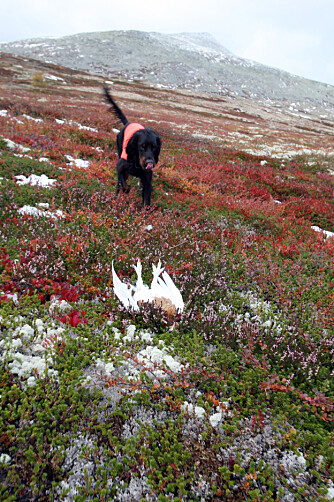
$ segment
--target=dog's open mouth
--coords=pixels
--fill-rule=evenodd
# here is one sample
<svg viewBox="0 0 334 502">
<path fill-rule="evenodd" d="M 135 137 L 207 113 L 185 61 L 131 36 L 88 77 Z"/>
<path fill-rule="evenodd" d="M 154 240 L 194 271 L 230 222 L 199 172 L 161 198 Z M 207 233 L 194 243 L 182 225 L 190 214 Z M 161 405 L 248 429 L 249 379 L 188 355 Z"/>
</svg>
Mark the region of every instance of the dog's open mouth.
<svg viewBox="0 0 334 502">
<path fill-rule="evenodd" d="M 148 170 L 153 170 L 154 166 L 153 162 L 147 162 L 145 168 Z"/>
</svg>

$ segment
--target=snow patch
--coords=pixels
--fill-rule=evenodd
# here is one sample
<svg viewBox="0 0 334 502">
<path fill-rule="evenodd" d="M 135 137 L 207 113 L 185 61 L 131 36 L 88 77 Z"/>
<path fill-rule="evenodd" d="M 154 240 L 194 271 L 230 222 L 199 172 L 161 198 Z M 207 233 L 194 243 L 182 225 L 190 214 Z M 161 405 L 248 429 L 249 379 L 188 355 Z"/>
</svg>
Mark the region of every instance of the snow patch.
<svg viewBox="0 0 334 502">
<path fill-rule="evenodd" d="M 63 78 L 52 75 L 45 75 L 44 78 L 48 80 L 54 81 L 58 81 L 64 83 L 66 83 L 64 79 Z"/>
<path fill-rule="evenodd" d="M 51 218 L 56 220 L 58 219 L 62 219 L 66 217 L 66 213 L 65 213 L 61 210 L 56 210 L 55 212 L 47 211 L 32 206 L 26 205 L 19 209 L 18 208 L 18 213 L 24 215 L 28 215 L 36 217 L 42 217 Z"/>
<path fill-rule="evenodd" d="M 30 150 L 31 149 L 27 147 L 23 147 L 23 146 L 18 144 L 7 138 L 1 137 L 4 142 L 5 142 L 8 149 L 8 150 L 14 152 L 12 151 L 18 150 L 22 152 L 23 153 L 29 152 Z"/>
<path fill-rule="evenodd" d="M 324 235 L 325 239 L 332 237 L 334 237 L 334 232 L 329 231 L 325 230 L 322 230 L 320 227 L 316 226 L 311 226 L 312 229 L 317 232 L 325 234 Z"/>
<path fill-rule="evenodd" d="M 23 117 L 30 121 L 35 121 L 33 122 L 39 123 L 43 122 L 43 120 L 39 118 L 35 118 L 25 114 L 23 114 Z"/>
<path fill-rule="evenodd" d="M 33 174 L 32 174 L 28 177 L 27 177 L 23 175 L 19 175 L 15 176 L 18 185 L 23 185 L 28 184 L 34 186 L 39 186 L 47 188 L 51 188 L 53 185 L 57 183 L 57 180 L 53 179 L 49 179 L 44 173 L 40 176 Z"/>
<path fill-rule="evenodd" d="M 69 164 L 73 166 L 74 165 L 79 168 L 83 168 L 85 169 L 89 167 L 90 165 L 90 161 L 85 160 L 81 159 L 75 159 L 71 156 L 69 155 L 64 156 L 66 157 L 69 162 Z"/>
</svg>

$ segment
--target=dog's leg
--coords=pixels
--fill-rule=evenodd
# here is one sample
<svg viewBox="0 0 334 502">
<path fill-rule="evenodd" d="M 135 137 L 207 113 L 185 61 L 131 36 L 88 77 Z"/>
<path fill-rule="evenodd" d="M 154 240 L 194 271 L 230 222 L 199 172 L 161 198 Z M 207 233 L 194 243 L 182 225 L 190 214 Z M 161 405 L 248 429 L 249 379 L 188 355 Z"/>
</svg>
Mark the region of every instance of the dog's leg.
<svg viewBox="0 0 334 502">
<path fill-rule="evenodd" d="M 126 182 L 129 176 L 126 167 L 126 163 L 127 162 L 122 159 L 120 159 L 117 164 L 116 166 L 118 177 L 117 185 L 116 190 L 116 197 L 122 187 L 123 192 L 127 193 L 130 191 L 130 187 L 128 186 Z"/>
<path fill-rule="evenodd" d="M 116 189 L 115 196 L 117 197 L 121 189 L 123 190 L 123 192 L 127 193 L 130 191 L 130 187 L 127 185 L 126 181 L 127 177 L 124 173 L 123 171 L 119 171 L 118 174 L 117 184 Z"/>
<path fill-rule="evenodd" d="M 121 184 L 120 179 L 118 179 L 116 189 L 115 196 L 117 197 L 119 193 L 121 188 Z"/>
<path fill-rule="evenodd" d="M 122 178 L 122 186 L 123 190 L 125 193 L 129 193 L 130 191 L 130 187 L 127 183 L 127 181 L 129 176 L 126 172 Z"/>
<path fill-rule="evenodd" d="M 116 190 L 116 197 L 122 187 L 123 192 L 128 193 L 129 193 L 130 189 L 131 188 L 127 185 L 126 181 L 128 177 L 129 176 L 122 174 L 124 173 L 120 173 L 118 177 L 117 185 Z"/>
<path fill-rule="evenodd" d="M 151 172 L 146 172 L 144 176 L 143 175 L 141 179 L 142 183 L 142 195 L 143 203 L 146 207 L 150 206 L 151 202 L 152 184 L 152 172 L 150 171 Z"/>
</svg>

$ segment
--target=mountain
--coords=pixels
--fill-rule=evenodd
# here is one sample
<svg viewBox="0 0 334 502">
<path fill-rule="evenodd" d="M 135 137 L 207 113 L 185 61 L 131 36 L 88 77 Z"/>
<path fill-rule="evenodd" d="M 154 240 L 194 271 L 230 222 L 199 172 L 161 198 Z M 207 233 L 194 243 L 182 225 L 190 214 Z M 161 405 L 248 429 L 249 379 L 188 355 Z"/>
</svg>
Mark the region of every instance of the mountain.
<svg viewBox="0 0 334 502">
<path fill-rule="evenodd" d="M 287 72 L 235 56 L 215 40 L 209 33 L 183 33 L 170 35 L 152 32 L 144 32 L 131 30 L 85 33 L 57 38 L 38 38 L 0 44 L 0 49 L 4 52 L 40 60 L 73 68 L 102 74 L 111 78 L 120 78 L 128 80 L 140 80 L 167 88 L 187 89 L 223 95 L 244 97 L 258 100 L 289 101 L 305 102 L 315 105 L 334 107 L 334 86 L 317 82 L 293 75 Z"/>
</svg>

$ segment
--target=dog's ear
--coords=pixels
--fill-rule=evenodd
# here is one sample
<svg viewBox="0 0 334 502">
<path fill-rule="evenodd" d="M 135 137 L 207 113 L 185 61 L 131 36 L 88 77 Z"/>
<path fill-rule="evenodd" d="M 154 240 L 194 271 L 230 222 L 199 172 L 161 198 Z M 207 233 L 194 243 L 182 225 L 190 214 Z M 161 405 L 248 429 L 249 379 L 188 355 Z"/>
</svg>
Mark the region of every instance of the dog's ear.
<svg viewBox="0 0 334 502">
<path fill-rule="evenodd" d="M 128 156 L 128 161 L 132 163 L 134 163 L 138 162 L 139 155 L 138 150 L 138 135 L 135 133 L 130 139 L 126 148 L 126 152 Z"/>
<path fill-rule="evenodd" d="M 159 136 L 157 136 L 157 139 L 156 144 L 157 148 L 154 153 L 155 162 L 158 163 L 160 151 L 161 149 L 161 144 L 162 144 L 161 140 Z"/>
</svg>

